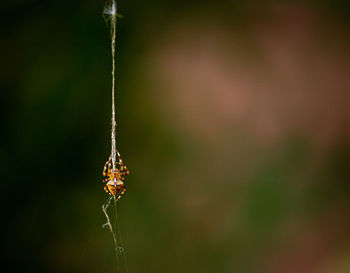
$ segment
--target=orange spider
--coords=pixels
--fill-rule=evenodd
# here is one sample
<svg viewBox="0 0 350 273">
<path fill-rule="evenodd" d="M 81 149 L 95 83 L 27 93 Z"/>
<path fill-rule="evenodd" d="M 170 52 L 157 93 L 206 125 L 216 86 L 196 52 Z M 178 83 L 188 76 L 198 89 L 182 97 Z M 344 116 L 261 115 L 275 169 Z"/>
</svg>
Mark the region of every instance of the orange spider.
<svg viewBox="0 0 350 273">
<path fill-rule="evenodd" d="M 108 177 L 101 182 L 106 183 L 105 187 L 104 185 L 104 190 L 110 195 L 114 195 L 112 196 L 116 197 L 118 201 L 126 191 L 124 184 L 125 180 L 126 182 L 126 177 L 129 173 L 129 171 L 125 165 L 123 163 L 119 153 L 117 152 L 119 159 L 119 161 L 117 165 L 119 165 L 119 169 L 112 169 L 111 162 L 111 155 L 108 160 L 105 164 L 103 171 L 103 176 Z"/>
</svg>

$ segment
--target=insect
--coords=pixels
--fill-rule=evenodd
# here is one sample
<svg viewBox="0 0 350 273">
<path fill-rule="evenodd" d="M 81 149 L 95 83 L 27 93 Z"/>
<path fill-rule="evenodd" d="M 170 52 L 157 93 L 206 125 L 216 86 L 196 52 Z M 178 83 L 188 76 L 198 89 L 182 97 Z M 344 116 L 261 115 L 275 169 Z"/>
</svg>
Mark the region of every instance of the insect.
<svg viewBox="0 0 350 273">
<path fill-rule="evenodd" d="M 117 152 L 119 159 L 119 163 L 118 161 L 119 168 L 113 169 L 111 163 L 112 157 L 110 156 L 108 161 L 105 163 L 103 171 L 103 177 L 108 177 L 101 182 L 106 183 L 104 187 L 104 189 L 108 194 L 114 196 L 118 201 L 122 196 L 126 190 L 124 183 L 126 181 L 126 177 L 129 173 L 129 171 L 125 165 L 124 164 L 121 158 L 119 153 Z"/>
</svg>

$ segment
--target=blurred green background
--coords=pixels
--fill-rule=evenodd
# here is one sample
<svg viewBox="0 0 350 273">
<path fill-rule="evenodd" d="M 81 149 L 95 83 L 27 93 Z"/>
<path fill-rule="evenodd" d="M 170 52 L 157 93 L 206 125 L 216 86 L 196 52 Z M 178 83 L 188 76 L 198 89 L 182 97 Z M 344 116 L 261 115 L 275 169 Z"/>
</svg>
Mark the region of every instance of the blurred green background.
<svg viewBox="0 0 350 273">
<path fill-rule="evenodd" d="M 350 189 L 349 185 L 350 139 L 350 96 L 349 5 L 347 1 L 158 1 L 121 0 L 118 8 L 124 18 L 118 21 L 117 94 L 118 148 L 131 172 L 127 184 L 127 192 L 118 205 L 120 225 L 131 273 L 163 272 L 236 273 L 350 273 Z M 111 234 L 100 226 L 105 222 L 100 207 L 107 197 L 103 189 L 101 172 L 110 150 L 110 75 L 111 63 L 108 31 L 101 15 L 104 1 L 74 1 L 13 0 L 1 2 L 1 113 L 0 158 L 1 162 L 2 254 L 4 272 L 116 272 Z"/>
</svg>

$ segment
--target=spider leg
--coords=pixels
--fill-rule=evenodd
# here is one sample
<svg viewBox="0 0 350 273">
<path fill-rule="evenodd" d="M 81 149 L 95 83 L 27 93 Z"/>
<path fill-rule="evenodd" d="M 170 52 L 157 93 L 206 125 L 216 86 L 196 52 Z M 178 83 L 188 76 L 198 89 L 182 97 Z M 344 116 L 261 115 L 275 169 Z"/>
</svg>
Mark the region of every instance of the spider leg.
<svg viewBox="0 0 350 273">
<path fill-rule="evenodd" d="M 107 184 L 106 186 L 105 184 L 104 189 L 106 192 L 106 193 L 110 194 L 109 190 L 108 189 Z"/>
<path fill-rule="evenodd" d="M 110 178 L 105 178 L 107 179 L 102 180 L 102 183 L 104 183 L 110 180 Z"/>
<path fill-rule="evenodd" d="M 120 172 L 126 175 L 130 174 L 129 173 L 129 171 L 125 164 L 122 162 L 120 164 Z"/>
<path fill-rule="evenodd" d="M 119 161 L 119 163 L 122 163 L 122 161 L 120 153 L 119 153 L 117 149 L 116 151 Z"/>
<path fill-rule="evenodd" d="M 107 165 L 108 167 L 108 172 L 110 170 L 111 160 L 111 156 L 110 156 L 108 161 L 105 163 L 103 171 L 103 176 L 107 176 L 108 174 L 109 173 L 105 171 L 107 171 Z"/>
<path fill-rule="evenodd" d="M 127 177 L 128 176 L 124 173 L 120 175 L 122 176 L 120 178 L 124 183 L 126 181 Z"/>
<path fill-rule="evenodd" d="M 123 189 L 120 193 L 116 199 L 116 201 L 118 201 L 126 191 L 125 185 L 124 187 L 123 185 Z"/>
<path fill-rule="evenodd" d="M 127 167 L 125 167 L 127 166 L 122 163 L 121 168 L 121 170 L 120 170 L 122 174 L 126 176 L 127 174 L 128 176 L 130 172 L 129 171 Z"/>
<path fill-rule="evenodd" d="M 116 151 L 118 158 L 118 164 L 120 167 L 123 166 L 123 161 L 119 152 L 116 150 Z"/>
<path fill-rule="evenodd" d="M 126 181 L 126 178 L 129 173 L 129 171 L 126 166 L 126 164 L 125 166 L 122 162 L 120 170 L 121 178 L 122 181 Z"/>
</svg>

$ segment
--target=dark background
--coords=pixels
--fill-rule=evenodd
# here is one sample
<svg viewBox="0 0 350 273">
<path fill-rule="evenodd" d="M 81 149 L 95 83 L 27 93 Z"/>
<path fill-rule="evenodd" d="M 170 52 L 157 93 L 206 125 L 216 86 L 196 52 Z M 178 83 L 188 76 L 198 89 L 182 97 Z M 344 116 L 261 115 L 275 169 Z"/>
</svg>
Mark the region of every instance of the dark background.
<svg viewBox="0 0 350 273">
<path fill-rule="evenodd" d="M 122 1 L 117 6 L 124 18 L 118 21 L 117 96 L 118 148 L 131 172 L 127 185 L 127 192 L 118 204 L 119 221 L 129 265 L 129 272 L 272 273 L 350 273 L 349 141 L 350 111 L 349 1 Z M 1 113 L 0 158 L 1 166 L 2 272 L 116 272 L 113 245 L 109 232 L 100 226 L 105 222 L 100 206 L 105 200 L 101 172 L 110 150 L 110 71 L 111 67 L 109 35 L 102 17 L 103 1 L 71 1 L 14 0 L 1 2 Z"/>
</svg>

